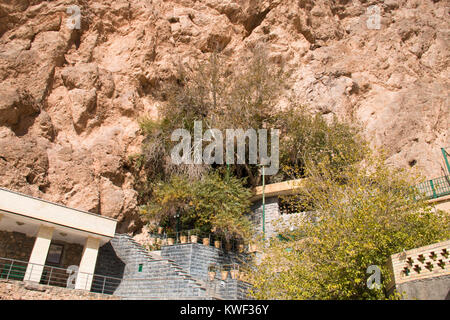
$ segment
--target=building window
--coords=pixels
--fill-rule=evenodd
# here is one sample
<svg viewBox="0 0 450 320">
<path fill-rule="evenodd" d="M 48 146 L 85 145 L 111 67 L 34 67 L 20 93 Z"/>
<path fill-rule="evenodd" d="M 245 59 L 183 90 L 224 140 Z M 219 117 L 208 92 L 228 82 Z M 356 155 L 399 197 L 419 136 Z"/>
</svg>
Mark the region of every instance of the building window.
<svg viewBox="0 0 450 320">
<path fill-rule="evenodd" d="M 296 213 L 312 211 L 314 207 L 312 202 L 305 202 L 301 197 L 297 195 L 292 195 L 294 196 L 281 196 L 278 198 L 278 202 L 279 210 L 281 215 L 292 214 L 296 214 Z"/>
<path fill-rule="evenodd" d="M 281 215 L 291 214 L 299 212 L 298 209 L 298 203 L 294 201 L 293 197 L 280 197 L 278 198 L 278 202 L 279 210 Z"/>
<path fill-rule="evenodd" d="M 52 244 L 54 243 L 50 244 L 49 250 L 46 262 L 46 264 L 60 265 L 62 256 L 64 246 L 59 244 Z"/>
</svg>

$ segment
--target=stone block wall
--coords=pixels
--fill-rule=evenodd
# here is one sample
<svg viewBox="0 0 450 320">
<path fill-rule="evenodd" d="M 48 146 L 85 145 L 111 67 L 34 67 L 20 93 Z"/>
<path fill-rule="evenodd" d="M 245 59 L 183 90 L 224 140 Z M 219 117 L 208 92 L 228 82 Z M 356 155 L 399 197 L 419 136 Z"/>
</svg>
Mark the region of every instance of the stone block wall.
<svg viewBox="0 0 450 320">
<path fill-rule="evenodd" d="M 233 279 L 229 276 L 226 280 L 222 282 L 220 271 L 216 272 L 216 278 L 212 281 L 208 281 L 208 266 L 215 263 L 219 269 L 222 265 L 228 265 L 245 261 L 246 256 L 224 251 L 211 246 L 190 243 L 163 247 L 160 256 L 147 251 L 129 236 L 124 234 L 117 234 L 109 243 L 100 248 L 95 273 L 123 279 L 113 293 L 123 299 L 193 299 L 197 300 L 210 299 L 247 299 L 248 284 L 239 280 Z"/>
<path fill-rule="evenodd" d="M 125 265 L 122 280 L 114 294 L 124 299 L 149 299 L 153 300 L 164 299 L 208 299 L 205 295 L 205 288 L 181 267 L 170 260 L 154 257 L 140 245 L 127 235 L 123 234 L 117 234 L 111 241 L 112 248 L 117 256 Z"/>
<path fill-rule="evenodd" d="M 245 261 L 245 256 L 237 254 L 233 252 L 228 253 L 214 247 L 195 243 L 189 243 L 185 244 L 180 244 L 169 246 L 162 246 L 161 255 L 163 258 L 170 259 L 174 261 L 193 277 L 200 280 L 207 281 L 208 279 L 208 266 L 214 264 L 220 267 L 224 265 L 229 265 L 234 263 L 239 264 Z M 218 280 L 220 276 L 218 272 L 216 276 Z"/>
<path fill-rule="evenodd" d="M 0 257 L 24 261 L 27 262 L 30 256 L 34 245 L 35 239 L 34 237 L 29 237 L 23 233 L 15 232 L 0 231 Z"/>
<path fill-rule="evenodd" d="M 97 256 L 96 267 L 94 273 L 98 275 L 108 276 L 109 277 L 122 278 L 124 274 L 125 267 L 125 263 L 118 257 L 115 251 L 110 242 L 106 243 L 106 244 L 99 248 L 98 257 Z"/>
<path fill-rule="evenodd" d="M 274 224 L 275 220 L 279 219 L 281 215 L 280 212 L 278 202 L 278 197 L 269 197 L 265 199 L 265 228 L 266 236 L 269 237 L 276 235 L 273 224 Z M 264 229 L 262 228 L 263 220 L 263 210 L 262 199 L 257 201 L 253 204 L 251 208 L 252 214 L 252 220 L 256 228 L 260 233 Z"/>
<path fill-rule="evenodd" d="M 70 289 L 58 287 L 43 285 L 21 281 L 7 280 L 0 280 L 0 300 L 118 300 L 118 297 L 111 295 L 106 295 L 80 290 Z"/>
<path fill-rule="evenodd" d="M 250 284 L 242 281 L 228 278 L 227 280 L 221 281 L 215 280 L 213 284 L 216 294 L 223 299 L 230 300 L 249 300 L 248 292 L 252 286 Z"/>
<path fill-rule="evenodd" d="M 52 243 L 59 244 L 64 246 L 61 261 L 61 263 L 57 266 L 65 269 L 72 265 L 74 265 L 79 266 L 80 264 L 83 250 L 83 246 L 79 244 L 67 243 L 68 242 L 58 241 L 52 241 Z"/>
<path fill-rule="evenodd" d="M 222 280 L 220 270 L 224 266 L 228 266 L 233 264 L 242 265 L 248 258 L 246 255 L 238 254 L 234 252 L 225 252 L 221 249 L 196 243 L 188 243 L 186 244 L 180 244 L 169 246 L 163 246 L 161 252 L 163 258 L 172 260 L 194 278 L 203 282 L 207 288 L 207 293 L 210 297 L 218 299 L 243 300 L 248 299 L 247 293 L 250 286 L 248 283 L 236 279 L 232 279 L 229 272 L 226 280 Z M 217 268 L 216 274 L 214 280 L 210 281 L 208 274 L 208 267 L 214 264 Z"/>
<path fill-rule="evenodd" d="M 18 232 L 14 232 L 0 231 L 0 257 L 3 258 L 19 260 L 27 262 L 29 261 L 36 237 L 30 237 L 25 234 Z M 79 244 L 75 244 L 62 241 L 52 241 L 52 243 L 59 244 L 64 246 L 62 254 L 61 262 L 57 267 L 66 268 L 72 265 L 79 265 L 80 263 L 83 250 L 83 246 Z"/>
</svg>

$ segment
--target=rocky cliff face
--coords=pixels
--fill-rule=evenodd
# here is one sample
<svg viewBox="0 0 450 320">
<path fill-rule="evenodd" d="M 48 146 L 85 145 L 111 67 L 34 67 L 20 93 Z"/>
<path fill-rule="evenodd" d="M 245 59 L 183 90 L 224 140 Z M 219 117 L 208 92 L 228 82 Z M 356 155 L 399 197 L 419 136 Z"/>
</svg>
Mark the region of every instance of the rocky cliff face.
<svg viewBox="0 0 450 320">
<path fill-rule="evenodd" d="M 175 78 L 177 64 L 194 65 L 217 48 L 232 61 L 240 61 L 253 47 L 264 44 L 273 63 L 283 63 L 290 74 L 286 96 L 293 95 L 326 117 L 336 114 L 342 119 L 360 123 L 373 145 L 386 147 L 393 164 L 404 167 L 416 166 L 429 178 L 442 175 L 442 162 L 439 148 L 449 146 L 449 1 L 433 0 L 168 0 L 73 1 L 0 0 L 0 185 L 11 189 L 119 219 L 122 231 L 139 229 L 136 208 L 137 193 L 133 188 L 133 177 L 124 165 L 128 156 L 139 152 L 142 139 L 137 122 L 138 117 L 145 114 L 155 115 L 158 102 L 152 95 L 161 81 Z M 70 28 L 71 14 L 66 11 L 72 4 L 80 7 L 80 29 Z M 381 18 L 378 29 L 376 13 L 366 12 L 370 5 L 377 5 Z"/>
</svg>

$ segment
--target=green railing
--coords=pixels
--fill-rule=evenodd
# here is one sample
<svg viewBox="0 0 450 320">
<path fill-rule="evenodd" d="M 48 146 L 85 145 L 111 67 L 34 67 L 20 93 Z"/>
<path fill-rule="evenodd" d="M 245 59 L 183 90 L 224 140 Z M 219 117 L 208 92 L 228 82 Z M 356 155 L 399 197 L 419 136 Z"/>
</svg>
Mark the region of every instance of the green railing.
<svg viewBox="0 0 450 320">
<path fill-rule="evenodd" d="M 93 274 L 85 273 L 52 266 L 35 264 L 19 260 L 4 258 L 0 257 L 0 279 L 24 281 L 33 279 L 34 275 L 39 274 L 40 276 L 39 284 L 61 287 L 66 288 L 71 288 L 75 287 L 74 281 L 79 274 L 86 280 L 86 284 L 82 283 L 85 288 L 80 288 L 91 292 L 112 295 L 116 290 L 123 279 Z M 74 271 L 76 272 L 74 278 L 70 280 L 69 276 Z M 90 283 L 86 279 L 92 279 Z"/>
<path fill-rule="evenodd" d="M 450 195 L 450 176 L 444 176 L 429 180 L 428 180 L 417 185 L 416 187 L 420 193 L 425 195 L 425 197 L 430 199 L 434 199 L 448 195 Z"/>
</svg>

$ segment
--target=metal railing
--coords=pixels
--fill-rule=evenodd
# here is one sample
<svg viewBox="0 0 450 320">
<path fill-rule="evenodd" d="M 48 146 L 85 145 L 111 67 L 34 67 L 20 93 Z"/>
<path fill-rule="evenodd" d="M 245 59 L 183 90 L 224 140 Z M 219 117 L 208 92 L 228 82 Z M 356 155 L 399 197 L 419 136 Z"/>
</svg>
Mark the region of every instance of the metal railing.
<svg viewBox="0 0 450 320">
<path fill-rule="evenodd" d="M 92 292 L 110 295 L 114 293 L 116 289 L 121 283 L 122 279 L 100 275 L 81 272 L 71 268 L 66 269 L 58 267 L 46 265 L 41 265 L 13 259 L 4 258 L 0 258 L 0 279 L 8 280 L 29 281 L 33 281 L 43 285 L 47 285 L 65 288 L 86 290 Z"/>
<path fill-rule="evenodd" d="M 450 176 L 444 176 L 429 180 L 428 180 L 415 186 L 421 194 L 425 196 L 425 198 L 434 199 L 448 195 L 450 195 Z"/>
<path fill-rule="evenodd" d="M 94 273 L 90 292 L 105 294 L 110 295 L 113 295 L 117 288 L 120 284 L 122 280 L 123 279 L 111 277 L 107 276 L 99 275 L 96 275 Z"/>
</svg>

